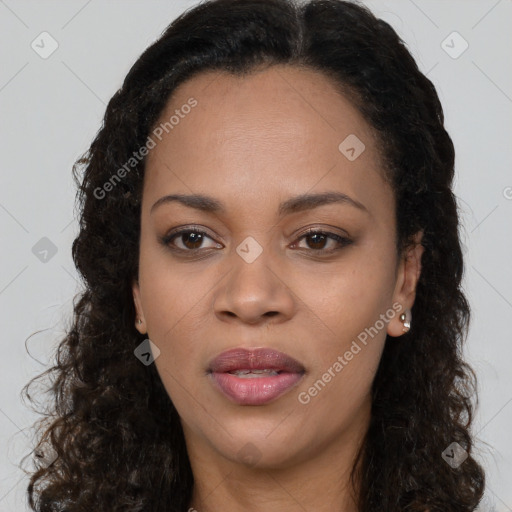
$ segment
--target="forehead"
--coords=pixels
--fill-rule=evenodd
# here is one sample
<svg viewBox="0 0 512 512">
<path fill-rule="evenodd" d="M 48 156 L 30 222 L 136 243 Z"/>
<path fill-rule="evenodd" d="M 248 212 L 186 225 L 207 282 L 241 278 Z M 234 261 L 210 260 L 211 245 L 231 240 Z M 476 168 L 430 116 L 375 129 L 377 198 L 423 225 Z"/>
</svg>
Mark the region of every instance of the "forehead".
<svg viewBox="0 0 512 512">
<path fill-rule="evenodd" d="M 388 202 L 393 195 L 384 181 L 374 133 L 353 104 L 340 93 L 331 79 L 314 70 L 287 66 L 275 66 L 240 77 L 223 72 L 203 72 L 180 85 L 175 91 L 155 126 L 161 128 L 161 132 L 147 158 L 143 207 L 147 209 L 164 193 L 202 193 L 215 196 L 229 204 L 243 197 L 244 204 L 260 208 L 265 204 L 299 194 L 335 190 L 354 196 L 363 203 Z"/>
</svg>

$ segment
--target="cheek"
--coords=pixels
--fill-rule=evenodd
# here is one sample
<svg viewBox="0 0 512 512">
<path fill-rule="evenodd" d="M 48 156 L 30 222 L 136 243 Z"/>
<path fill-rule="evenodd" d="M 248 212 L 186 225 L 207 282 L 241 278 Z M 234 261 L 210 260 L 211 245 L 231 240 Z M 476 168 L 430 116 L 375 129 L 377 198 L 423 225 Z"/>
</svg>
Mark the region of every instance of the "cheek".
<svg viewBox="0 0 512 512">
<path fill-rule="evenodd" d="M 190 397 L 199 397 L 201 391 L 199 379 L 201 372 L 199 363 L 204 346 L 200 334 L 207 331 L 201 327 L 204 320 L 199 313 L 207 299 L 203 291 L 209 287 L 197 286 L 198 281 L 169 268 L 158 275 L 158 265 L 154 265 L 144 274 L 147 283 L 145 301 L 147 308 L 146 317 L 148 336 L 161 352 L 154 363 L 165 389 L 182 417 L 185 410 L 187 415 L 201 414 L 200 410 L 195 411 L 195 401 Z M 143 277 L 141 272 L 141 287 L 144 286 Z"/>
<path fill-rule="evenodd" d="M 173 337 L 173 331 L 180 327 L 180 321 L 188 322 L 188 316 L 194 314 L 194 308 L 199 304 L 207 289 L 207 283 L 200 284 L 207 276 L 198 272 L 198 266 L 178 263 L 164 247 L 157 246 L 156 242 L 143 238 L 141 246 L 139 278 L 143 307 L 148 327 L 148 333 L 158 340 L 164 342 L 167 336 Z"/>
<path fill-rule="evenodd" d="M 318 269 L 313 273 L 304 272 L 299 274 L 294 285 L 294 290 L 304 303 L 310 311 L 312 319 L 325 335 L 323 339 L 329 340 L 334 348 L 339 348 L 348 343 L 367 327 L 372 326 L 391 305 L 395 282 L 394 275 L 394 261 L 391 250 L 387 247 L 382 247 L 378 250 L 372 246 L 366 249 L 356 251 L 337 265 Z"/>
<path fill-rule="evenodd" d="M 204 310 L 208 295 L 204 292 L 210 289 L 213 283 L 209 283 L 205 272 L 200 272 L 197 266 L 178 265 L 163 251 L 159 249 L 141 252 L 139 280 L 141 291 L 141 296 L 147 328 L 147 335 L 161 351 L 156 363 L 158 370 L 167 370 L 168 375 L 160 371 L 163 382 L 172 384 L 172 376 L 181 379 L 181 374 L 188 374 L 187 369 L 192 367 L 193 362 L 197 360 L 203 340 L 198 339 L 197 332 L 206 332 L 202 328 L 205 318 L 200 312 Z"/>
<path fill-rule="evenodd" d="M 371 403 L 371 388 L 381 357 L 385 342 L 387 323 L 382 319 L 389 310 L 392 288 L 383 267 L 376 264 L 371 271 L 366 265 L 361 268 L 355 267 L 346 273 L 332 276 L 327 292 L 323 297 L 317 315 L 311 315 L 310 327 L 315 322 L 319 327 L 312 338 L 311 364 L 309 376 L 297 392 L 297 399 L 303 408 L 304 428 L 306 432 L 316 432 L 321 429 L 324 435 L 336 436 L 340 430 L 348 429 L 358 416 L 367 414 Z M 319 425 L 319 418 L 329 418 L 322 426 Z"/>
<path fill-rule="evenodd" d="M 395 311 L 390 309 L 394 287 L 394 269 L 393 248 L 383 244 L 380 248 L 372 246 L 348 259 L 333 272 L 315 273 L 316 285 L 313 289 L 311 279 L 302 278 L 297 293 L 305 298 L 307 290 L 314 290 L 307 305 L 311 310 L 309 331 L 314 347 L 310 377 L 300 389 L 307 392 L 316 407 L 331 407 L 334 399 L 352 411 L 368 396 L 374 376 L 379 364 L 386 337 L 387 324 L 395 316 Z"/>
</svg>

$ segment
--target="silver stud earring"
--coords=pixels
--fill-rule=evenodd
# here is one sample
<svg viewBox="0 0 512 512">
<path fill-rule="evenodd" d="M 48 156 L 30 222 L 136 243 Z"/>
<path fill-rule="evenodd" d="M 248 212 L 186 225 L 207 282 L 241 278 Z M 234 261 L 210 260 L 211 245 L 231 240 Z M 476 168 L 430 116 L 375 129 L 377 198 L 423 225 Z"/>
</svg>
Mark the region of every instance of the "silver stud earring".
<svg viewBox="0 0 512 512">
<path fill-rule="evenodd" d="M 411 316 L 408 310 L 407 309 L 407 313 L 402 313 L 399 317 L 403 324 L 403 332 L 405 333 L 409 331 L 410 330 L 411 322 Z"/>
<path fill-rule="evenodd" d="M 142 323 L 142 321 L 139 317 L 137 324 L 138 322 L 138 325 L 141 325 Z"/>
</svg>

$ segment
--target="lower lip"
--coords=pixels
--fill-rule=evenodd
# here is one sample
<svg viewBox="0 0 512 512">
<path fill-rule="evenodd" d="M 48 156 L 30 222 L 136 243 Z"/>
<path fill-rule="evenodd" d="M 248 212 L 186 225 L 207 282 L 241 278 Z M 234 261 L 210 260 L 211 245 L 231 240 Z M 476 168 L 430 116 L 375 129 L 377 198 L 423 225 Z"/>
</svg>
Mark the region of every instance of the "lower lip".
<svg viewBox="0 0 512 512">
<path fill-rule="evenodd" d="M 241 378 L 233 374 L 227 373 L 219 373 L 215 372 L 210 374 L 216 386 L 227 398 L 236 403 L 242 405 L 263 405 L 281 396 L 297 384 L 304 374 L 283 372 L 277 375 L 271 376 L 247 378 Z"/>
</svg>

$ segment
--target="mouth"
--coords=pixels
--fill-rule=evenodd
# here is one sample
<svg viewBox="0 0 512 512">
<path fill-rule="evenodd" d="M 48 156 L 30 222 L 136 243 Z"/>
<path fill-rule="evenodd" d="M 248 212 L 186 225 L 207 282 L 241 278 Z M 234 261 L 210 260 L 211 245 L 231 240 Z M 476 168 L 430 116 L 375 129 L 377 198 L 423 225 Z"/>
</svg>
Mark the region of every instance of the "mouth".
<svg viewBox="0 0 512 512">
<path fill-rule="evenodd" d="M 231 401 L 240 405 L 263 405 L 277 399 L 297 385 L 305 373 L 304 366 L 287 354 L 266 348 L 252 349 L 237 348 L 222 353 L 212 360 L 208 369 L 208 373 L 215 388 Z"/>
</svg>

